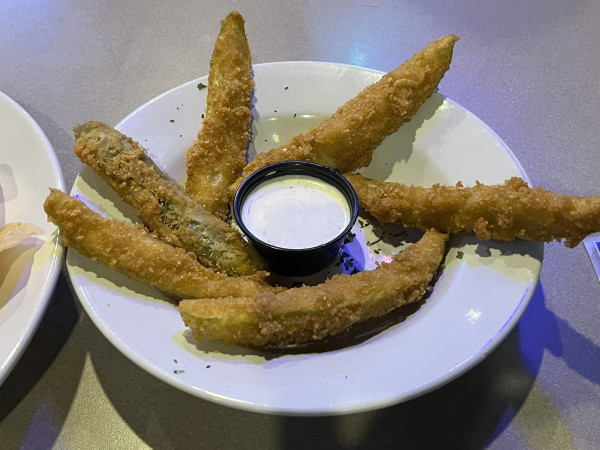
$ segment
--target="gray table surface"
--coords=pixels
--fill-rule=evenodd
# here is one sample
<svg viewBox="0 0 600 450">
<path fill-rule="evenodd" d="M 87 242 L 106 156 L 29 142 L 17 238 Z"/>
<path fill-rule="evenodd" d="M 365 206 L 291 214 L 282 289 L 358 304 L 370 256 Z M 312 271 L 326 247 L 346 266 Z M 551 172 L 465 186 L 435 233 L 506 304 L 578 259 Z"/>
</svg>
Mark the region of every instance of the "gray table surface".
<svg viewBox="0 0 600 450">
<path fill-rule="evenodd" d="M 0 1 L 0 89 L 22 105 L 46 132 L 59 158 L 69 190 L 82 166 L 73 153 L 72 125 L 93 119 L 114 124 L 147 100 L 182 83 L 206 74 L 220 19 L 235 8 L 244 15 L 254 63 L 293 60 L 317 60 L 352 64 L 386 71 L 392 69 L 430 41 L 449 32 L 459 35 L 452 67 L 440 85 L 440 91 L 477 115 L 508 143 L 534 184 L 556 192 L 584 196 L 600 194 L 598 118 L 600 114 L 600 1 L 388 1 L 229 1 L 81 0 Z M 507 338 L 489 357 L 460 378 L 429 394 L 386 409 L 338 417 L 308 418 L 273 416 L 237 410 L 198 399 L 164 384 L 129 361 L 105 339 L 82 309 L 70 285 L 64 267 L 45 316 L 25 353 L 0 389 L 0 448 L 399 448 L 600 448 L 600 284 L 582 244 L 571 250 L 558 243 L 546 244 L 540 281 L 525 314 Z"/>
</svg>

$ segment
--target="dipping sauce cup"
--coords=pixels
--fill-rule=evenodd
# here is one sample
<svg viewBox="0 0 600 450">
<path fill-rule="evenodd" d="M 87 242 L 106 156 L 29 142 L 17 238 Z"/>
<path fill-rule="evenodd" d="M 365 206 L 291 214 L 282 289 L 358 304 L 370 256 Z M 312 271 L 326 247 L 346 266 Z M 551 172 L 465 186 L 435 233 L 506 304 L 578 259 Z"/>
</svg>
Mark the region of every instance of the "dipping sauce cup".
<svg viewBox="0 0 600 450">
<path fill-rule="evenodd" d="M 290 276 L 303 276 L 317 272 L 328 266 L 338 254 L 358 215 L 358 199 L 352 186 L 345 178 L 331 168 L 313 162 L 297 161 L 286 161 L 267 166 L 253 173 L 241 184 L 234 199 L 233 208 L 235 220 L 250 242 L 265 259 L 274 273 Z"/>
</svg>

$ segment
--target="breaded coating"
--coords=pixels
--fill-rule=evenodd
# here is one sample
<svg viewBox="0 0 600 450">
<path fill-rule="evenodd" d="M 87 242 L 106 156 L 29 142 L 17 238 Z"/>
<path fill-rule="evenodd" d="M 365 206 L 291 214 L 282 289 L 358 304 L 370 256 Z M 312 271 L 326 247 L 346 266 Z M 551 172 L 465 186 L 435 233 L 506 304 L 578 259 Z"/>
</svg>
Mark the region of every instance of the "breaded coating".
<svg viewBox="0 0 600 450">
<path fill-rule="evenodd" d="M 427 291 L 438 270 L 445 252 L 445 246 L 448 236 L 433 230 L 425 233 L 420 240 L 392 258 L 392 262 L 383 264 L 371 271 L 364 271 L 351 275 L 339 274 L 317 286 L 304 286 L 290 289 L 277 293 L 261 291 L 252 297 L 242 298 L 229 297 L 217 300 L 209 299 L 185 300 L 180 302 L 179 309 L 185 324 L 190 327 L 195 338 L 199 341 L 205 338 L 222 340 L 225 344 L 236 344 L 254 348 L 283 347 L 292 344 L 302 344 L 338 334 L 351 325 L 375 317 L 379 317 L 400 306 L 419 300 Z"/>
<path fill-rule="evenodd" d="M 161 290 L 167 295 L 184 298 L 211 297 L 221 297 L 229 295 L 250 295 L 270 287 L 261 280 L 266 276 L 265 272 L 246 277 L 230 277 L 202 266 L 197 260 L 194 254 L 173 246 L 152 235 L 141 225 L 131 226 L 121 222 L 103 217 L 90 209 L 83 202 L 55 189 L 50 189 L 50 193 L 43 205 L 49 219 L 59 228 L 62 241 L 65 245 L 75 249 L 85 256 L 99 261 L 133 279 L 147 283 Z"/>
<path fill-rule="evenodd" d="M 348 101 L 333 114 L 308 131 L 294 137 L 278 148 L 257 155 L 244 169 L 241 177 L 230 188 L 230 199 L 234 196 L 237 189 L 243 180 L 253 172 L 267 165 L 284 160 L 305 160 L 320 163 L 342 172 L 348 172 L 367 165 L 371 162 L 373 152 L 386 136 L 395 131 L 405 122 L 413 117 L 421 105 L 437 88 L 440 81 L 450 66 L 454 45 L 458 38 L 454 35 L 448 35 L 431 43 L 403 64 L 385 75 L 377 82 L 364 89 L 354 98 Z"/>
<path fill-rule="evenodd" d="M 346 175 L 356 191 L 361 207 L 382 223 L 400 223 L 407 227 L 415 227 L 423 230 L 433 228 L 448 233 L 473 232 L 479 239 L 509 242 L 519 238 L 535 241 L 562 241 L 568 247 L 574 247 L 589 234 L 600 230 L 600 196 L 584 198 L 557 194 L 538 188 L 531 188 L 523 179 L 516 177 L 511 178 L 501 185 L 486 185 L 479 183 L 472 187 L 463 187 L 460 182 L 455 186 L 442 186 L 437 184 L 429 188 L 404 185 L 400 183 L 371 180 L 361 175 Z"/>
<path fill-rule="evenodd" d="M 229 201 L 228 188 L 239 176 L 241 171 L 246 164 L 246 148 L 250 138 L 251 112 L 251 97 L 254 87 L 254 81 L 252 76 L 250 52 L 244 28 L 244 18 L 235 10 L 221 22 L 221 30 L 216 42 L 210 63 L 206 108 L 202 127 L 193 146 L 185 152 L 187 171 L 186 192 L 210 212 L 225 220 L 229 212 Z"/>
<path fill-rule="evenodd" d="M 266 268 L 265 263 L 253 247 L 245 241 L 239 233 L 228 224 L 212 215 L 185 193 L 181 187 L 160 170 L 139 144 L 106 124 L 99 122 L 89 122 L 75 127 L 76 142 L 74 152 L 85 163 L 95 170 L 118 194 L 122 200 L 132 206 L 139 217 L 149 229 L 171 244 L 195 253 L 200 263 L 215 270 L 232 276 L 249 275 Z"/>
</svg>

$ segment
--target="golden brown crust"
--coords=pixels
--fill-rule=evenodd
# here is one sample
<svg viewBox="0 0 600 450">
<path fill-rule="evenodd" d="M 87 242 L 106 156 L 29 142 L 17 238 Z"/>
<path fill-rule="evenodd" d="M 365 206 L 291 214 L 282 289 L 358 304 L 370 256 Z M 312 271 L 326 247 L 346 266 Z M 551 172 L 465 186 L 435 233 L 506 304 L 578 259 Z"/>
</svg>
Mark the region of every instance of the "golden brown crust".
<svg viewBox="0 0 600 450">
<path fill-rule="evenodd" d="M 229 297 L 217 300 L 208 299 L 188 300 L 180 302 L 179 309 L 185 324 L 191 328 L 196 339 L 219 339 L 228 344 L 235 344 L 259 348 L 267 346 L 282 347 L 292 344 L 301 344 L 337 334 L 351 325 L 374 317 L 378 317 L 400 306 L 418 300 L 425 294 L 437 271 L 443 257 L 448 236 L 432 230 L 426 233 L 421 240 L 393 257 L 392 262 L 383 264 L 371 271 L 365 271 L 351 275 L 340 274 L 317 286 L 304 286 L 277 292 L 259 292 L 251 298 Z"/>
<path fill-rule="evenodd" d="M 564 240 L 566 247 L 574 247 L 587 235 L 600 230 L 600 196 L 584 198 L 557 194 L 538 188 L 532 188 L 521 178 L 513 177 L 501 185 L 486 185 L 479 183 L 472 187 L 435 185 L 430 188 L 370 180 L 360 174 L 345 175 L 357 192 L 361 206 L 382 223 L 400 223 L 407 227 L 424 229 L 435 228 L 446 233 L 473 232 L 478 238 L 484 240 L 511 241 L 520 238 L 536 241 Z"/>
<path fill-rule="evenodd" d="M 185 298 L 210 297 L 222 297 L 236 292 L 240 295 L 251 295 L 258 291 L 270 288 L 262 280 L 267 273 L 258 273 L 252 276 L 232 278 L 202 266 L 192 253 L 173 246 L 149 233 L 145 228 L 139 225 L 131 226 L 121 222 L 103 217 L 90 209 L 82 202 L 56 189 L 52 189 L 44 204 L 48 219 L 58 226 L 61 238 L 64 244 L 75 249 L 85 256 L 99 261 L 133 279 L 144 282 L 156 287 L 168 295 Z"/>
<path fill-rule="evenodd" d="M 75 127 L 76 140 L 74 152 L 83 162 L 87 164 L 108 183 L 124 202 L 129 204 L 147 227 L 169 243 L 195 253 L 201 263 L 206 266 L 231 275 L 249 275 L 266 268 L 266 265 L 254 248 L 244 240 L 240 234 L 228 224 L 211 214 L 195 201 L 178 185 L 160 170 L 139 144 L 106 124 L 99 122 L 90 122 Z"/>
<path fill-rule="evenodd" d="M 244 21 L 241 15 L 234 11 L 221 22 L 221 30 L 216 42 L 210 64 L 206 108 L 202 127 L 194 144 L 185 152 L 187 171 L 186 191 L 209 211 L 222 219 L 226 219 L 229 211 L 228 187 L 236 180 L 246 163 L 246 147 L 250 138 L 251 110 L 251 97 L 254 86 L 251 67 L 251 58 L 244 28 Z"/>
<path fill-rule="evenodd" d="M 294 137 L 280 147 L 258 155 L 244 169 L 241 176 L 230 188 L 230 199 L 234 196 L 237 189 L 241 183 L 248 175 L 262 167 L 282 160 L 309 160 L 329 166 L 341 172 L 348 172 L 369 164 L 374 150 L 387 135 L 395 131 L 406 121 L 411 119 L 425 100 L 434 92 L 451 63 L 454 44 L 458 39 L 457 35 L 449 35 L 433 42 L 417 53 L 409 60 L 384 76 L 377 82 L 366 88 L 318 125 L 306 132 Z"/>
</svg>

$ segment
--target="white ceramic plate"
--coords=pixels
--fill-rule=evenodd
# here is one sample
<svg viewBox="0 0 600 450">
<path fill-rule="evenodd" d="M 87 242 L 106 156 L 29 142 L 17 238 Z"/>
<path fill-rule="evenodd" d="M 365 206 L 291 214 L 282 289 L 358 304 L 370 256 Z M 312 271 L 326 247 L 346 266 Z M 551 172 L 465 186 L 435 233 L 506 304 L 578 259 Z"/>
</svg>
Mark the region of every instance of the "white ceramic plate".
<svg viewBox="0 0 600 450">
<path fill-rule="evenodd" d="M 43 230 L 43 234 L 28 239 L 16 248 L 0 252 L 0 385 L 4 381 L 26 348 L 44 313 L 56 283 L 64 251 L 54 227 L 47 222 L 43 207 L 43 203 L 51 187 L 64 190 L 63 176 L 54 151 L 45 134 L 30 115 L 12 99 L 0 92 L 0 225 L 17 221 L 30 223 Z"/>
<path fill-rule="evenodd" d="M 208 341 L 195 346 L 174 307 L 156 290 L 131 280 L 70 250 L 66 259 L 71 279 L 85 309 L 105 336 L 134 362 L 163 381 L 192 394 L 219 403 L 248 410 L 278 414 L 309 415 L 339 414 L 367 410 L 401 402 L 443 385 L 478 363 L 501 342 L 522 314 L 536 286 L 541 265 L 543 245 L 519 241 L 511 244 L 481 243 L 469 237 L 455 237 L 446 259 L 445 268 L 430 297 L 406 320 L 362 342 L 335 350 L 282 355 L 270 355 Z M 363 171 L 369 176 L 418 184 L 473 182 L 499 183 L 511 176 L 526 176 L 511 151 L 485 124 L 450 100 L 436 93 L 424 104 L 415 118 L 386 139 L 376 152 L 373 164 Z M 254 66 L 256 83 L 254 136 L 250 154 L 270 148 L 314 124 L 382 75 L 376 71 L 328 63 L 288 62 Z M 173 178 L 182 182 L 185 176 L 183 153 L 191 144 L 199 128 L 207 92 L 196 87 L 201 78 L 173 89 L 140 107 L 117 126 L 121 131 L 139 141 Z M 90 169 L 84 167 L 71 192 L 97 209 L 119 219 L 129 220 L 135 216 Z M 362 267 L 373 267 L 373 261 L 393 249 L 380 243 L 368 247 L 365 242 L 374 240 L 370 227 L 357 227 L 357 241 L 364 257 Z"/>
</svg>

